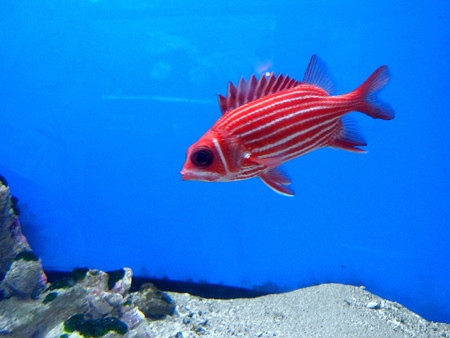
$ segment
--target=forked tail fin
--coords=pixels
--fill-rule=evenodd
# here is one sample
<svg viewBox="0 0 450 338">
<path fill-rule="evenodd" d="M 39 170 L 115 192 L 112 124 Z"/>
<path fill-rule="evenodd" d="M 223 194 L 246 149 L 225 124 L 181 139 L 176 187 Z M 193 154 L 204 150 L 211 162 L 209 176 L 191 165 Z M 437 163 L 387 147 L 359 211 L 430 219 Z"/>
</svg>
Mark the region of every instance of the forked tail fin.
<svg viewBox="0 0 450 338">
<path fill-rule="evenodd" d="M 381 119 L 388 120 L 393 119 L 395 115 L 393 110 L 389 105 L 378 100 L 376 95 L 388 82 L 390 78 L 389 70 L 387 66 L 381 66 L 360 86 L 353 92 L 364 100 L 361 105 L 357 110 L 370 116 L 376 119 Z"/>
</svg>

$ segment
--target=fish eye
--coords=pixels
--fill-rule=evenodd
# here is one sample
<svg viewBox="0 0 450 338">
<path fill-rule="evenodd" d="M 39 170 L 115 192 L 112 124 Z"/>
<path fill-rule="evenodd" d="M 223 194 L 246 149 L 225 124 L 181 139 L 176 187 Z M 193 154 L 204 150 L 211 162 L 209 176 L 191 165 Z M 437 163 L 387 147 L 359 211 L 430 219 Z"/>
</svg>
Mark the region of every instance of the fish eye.
<svg viewBox="0 0 450 338">
<path fill-rule="evenodd" d="M 197 150 L 196 150 L 191 154 L 190 159 L 192 163 L 196 166 L 201 168 L 205 168 L 212 164 L 214 157 L 213 152 L 208 148 L 203 147 Z"/>
</svg>

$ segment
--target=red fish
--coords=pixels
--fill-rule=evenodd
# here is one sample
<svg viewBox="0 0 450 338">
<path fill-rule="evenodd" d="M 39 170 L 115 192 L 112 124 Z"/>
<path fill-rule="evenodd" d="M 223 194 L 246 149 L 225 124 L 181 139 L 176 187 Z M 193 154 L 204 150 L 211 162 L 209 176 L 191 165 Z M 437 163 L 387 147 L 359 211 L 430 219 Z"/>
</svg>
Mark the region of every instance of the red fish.
<svg viewBox="0 0 450 338">
<path fill-rule="evenodd" d="M 352 111 L 358 111 L 377 119 L 388 120 L 394 118 L 394 112 L 389 106 L 377 100 L 376 95 L 379 90 L 386 85 L 390 78 L 387 66 L 380 67 L 360 86 L 352 92 L 343 95 L 331 96 L 333 85 L 327 74 L 325 67 L 318 57 L 313 55 L 301 83 L 287 76 L 270 74 L 257 79 L 252 75 L 248 81 L 241 79 L 237 87 L 230 83 L 226 97 L 219 95 L 219 104 L 223 115 L 214 124 L 198 141 L 188 148 L 186 161 L 181 172 L 183 180 L 192 180 L 218 182 L 234 181 L 257 177 L 278 193 L 289 196 L 295 195 L 289 186 L 291 180 L 278 168 L 282 163 L 322 147 L 330 147 L 356 152 L 366 152 L 358 147 L 368 145 L 344 115 Z"/>
</svg>

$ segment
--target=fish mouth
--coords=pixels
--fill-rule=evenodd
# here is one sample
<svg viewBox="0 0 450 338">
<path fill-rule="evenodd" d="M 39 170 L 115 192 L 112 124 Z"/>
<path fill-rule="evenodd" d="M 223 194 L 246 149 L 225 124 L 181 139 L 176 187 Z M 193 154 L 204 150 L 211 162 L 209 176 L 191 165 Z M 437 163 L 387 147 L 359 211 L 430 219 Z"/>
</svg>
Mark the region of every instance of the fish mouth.
<svg viewBox="0 0 450 338">
<path fill-rule="evenodd" d="M 196 174 L 184 169 L 180 171 L 181 176 L 182 175 L 181 179 L 184 181 L 197 180 L 199 180 Z"/>
<path fill-rule="evenodd" d="M 180 173 L 182 175 L 181 179 L 184 180 L 189 180 L 193 178 L 189 177 L 189 175 L 185 170 L 181 170 Z"/>
<path fill-rule="evenodd" d="M 195 181 L 199 181 L 212 182 L 217 181 L 220 177 L 220 176 L 214 173 L 207 173 L 201 172 L 203 173 L 194 172 L 187 170 L 184 169 L 180 171 L 180 172 L 182 180 L 187 181 L 191 180 Z"/>
</svg>

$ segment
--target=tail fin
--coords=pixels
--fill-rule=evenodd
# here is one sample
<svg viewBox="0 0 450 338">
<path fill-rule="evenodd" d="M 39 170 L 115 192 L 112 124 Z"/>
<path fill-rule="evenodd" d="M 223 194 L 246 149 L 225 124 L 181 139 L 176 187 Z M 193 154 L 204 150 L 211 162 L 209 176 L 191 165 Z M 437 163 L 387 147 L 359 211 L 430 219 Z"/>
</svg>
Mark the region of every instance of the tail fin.
<svg viewBox="0 0 450 338">
<path fill-rule="evenodd" d="M 395 115 L 393 110 L 389 105 L 379 101 L 376 95 L 388 82 L 390 78 L 389 70 L 387 66 L 381 66 L 359 87 L 353 92 L 364 100 L 361 105 L 357 110 L 370 116 L 376 119 L 381 119 L 388 120 L 393 119 Z"/>
</svg>

